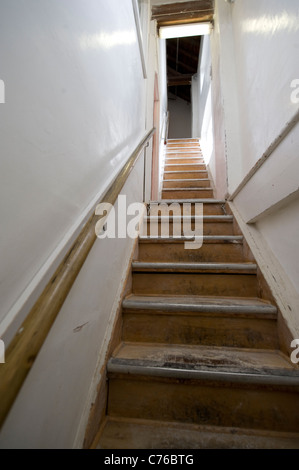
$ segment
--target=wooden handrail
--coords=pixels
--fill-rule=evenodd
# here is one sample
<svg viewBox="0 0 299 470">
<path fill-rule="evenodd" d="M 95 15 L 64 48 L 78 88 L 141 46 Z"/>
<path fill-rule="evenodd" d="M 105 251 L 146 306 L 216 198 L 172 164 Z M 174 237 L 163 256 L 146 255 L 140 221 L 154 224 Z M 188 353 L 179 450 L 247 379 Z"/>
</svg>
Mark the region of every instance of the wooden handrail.
<svg viewBox="0 0 299 470">
<path fill-rule="evenodd" d="M 164 140 L 164 144 L 167 145 L 168 136 L 169 130 L 169 121 L 170 117 L 169 114 L 169 110 L 167 113 L 166 124 L 165 135 Z"/>
<path fill-rule="evenodd" d="M 1 427 L 23 383 L 35 360 L 65 300 L 72 286 L 96 239 L 95 227 L 99 218 L 94 212 L 83 228 L 73 245 L 63 260 L 33 307 L 6 351 L 6 363 L 0 366 L 0 425 Z M 100 201 L 112 204 L 116 202 L 117 198 L 142 151 L 155 132 L 154 128 L 147 133 L 113 181 Z"/>
</svg>

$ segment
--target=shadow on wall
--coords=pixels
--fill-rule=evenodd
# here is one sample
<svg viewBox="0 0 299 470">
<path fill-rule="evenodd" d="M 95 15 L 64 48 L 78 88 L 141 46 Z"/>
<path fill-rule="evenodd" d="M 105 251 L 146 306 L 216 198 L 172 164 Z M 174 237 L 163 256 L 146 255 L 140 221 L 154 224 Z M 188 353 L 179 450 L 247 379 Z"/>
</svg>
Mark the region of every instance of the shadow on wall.
<svg viewBox="0 0 299 470">
<path fill-rule="evenodd" d="M 173 95 L 169 94 L 168 103 L 169 114 L 170 118 L 169 125 L 169 133 L 168 135 L 169 139 L 182 138 L 191 138 L 192 128 L 192 108 L 191 104 L 184 100 L 180 98 Z"/>
</svg>

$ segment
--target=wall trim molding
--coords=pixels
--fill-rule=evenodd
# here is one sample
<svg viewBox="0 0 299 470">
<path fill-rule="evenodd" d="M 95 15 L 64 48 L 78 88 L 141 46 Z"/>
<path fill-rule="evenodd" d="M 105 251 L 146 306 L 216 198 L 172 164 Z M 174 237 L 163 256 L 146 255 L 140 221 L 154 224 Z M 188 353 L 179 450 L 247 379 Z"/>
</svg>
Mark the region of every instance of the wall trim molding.
<svg viewBox="0 0 299 470">
<path fill-rule="evenodd" d="M 238 186 L 234 191 L 229 197 L 228 201 L 233 201 L 235 198 L 268 159 L 273 153 L 276 149 L 288 135 L 296 125 L 299 121 L 299 109 L 297 111 L 291 119 L 291 120 L 286 123 L 282 130 L 279 134 L 272 142 L 262 156 L 251 169 Z"/>
<path fill-rule="evenodd" d="M 299 319 L 298 315 L 299 307 L 299 295 L 289 278 L 262 236 L 258 231 L 254 224 L 252 225 L 247 224 L 243 219 L 236 206 L 233 202 L 228 202 L 231 210 L 248 244 L 265 279 L 268 284 L 274 298 L 277 303 L 286 326 L 294 339 L 299 338 Z M 286 344 L 284 348 L 289 349 L 290 344 Z"/>
<path fill-rule="evenodd" d="M 0 417 L 0 427 L 4 423 L 5 419 L 35 360 L 58 314 L 76 279 L 89 253 L 97 238 L 95 228 L 99 219 L 94 210 L 91 216 L 81 230 L 79 235 L 58 267 L 24 321 L 8 347 L 6 353 L 6 363 L 0 367 L 0 398 L 1 402 Z M 154 128 L 147 132 L 112 182 L 99 202 L 105 202 L 114 205 L 120 193 L 144 148 L 155 133 Z"/>
</svg>

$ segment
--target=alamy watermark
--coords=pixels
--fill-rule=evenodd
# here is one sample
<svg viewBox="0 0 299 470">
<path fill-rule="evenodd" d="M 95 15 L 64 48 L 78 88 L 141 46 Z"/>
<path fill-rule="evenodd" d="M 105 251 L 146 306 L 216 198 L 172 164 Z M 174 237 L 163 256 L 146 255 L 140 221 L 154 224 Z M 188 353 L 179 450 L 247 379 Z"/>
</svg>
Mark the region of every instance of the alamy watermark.
<svg viewBox="0 0 299 470">
<path fill-rule="evenodd" d="M 4 81 L 0 79 L 0 104 L 4 104 L 5 102 L 5 85 Z"/>
<path fill-rule="evenodd" d="M 298 364 L 299 362 L 299 339 L 294 339 L 291 344 L 291 348 L 295 348 L 293 352 L 291 354 L 291 360 L 293 364 Z"/>
<path fill-rule="evenodd" d="M 291 94 L 291 102 L 294 104 L 298 104 L 299 102 L 299 79 L 294 79 L 291 83 L 290 87 L 294 89 L 294 90 Z"/>
<path fill-rule="evenodd" d="M 0 364 L 6 363 L 5 362 L 5 345 L 3 340 L 0 340 Z"/>
<path fill-rule="evenodd" d="M 134 240 L 138 236 L 149 238 L 155 238 L 159 237 L 165 239 L 170 237 L 180 239 L 183 237 L 185 248 L 194 250 L 202 247 L 203 243 L 203 203 L 197 203 L 193 204 L 189 203 L 180 204 L 176 203 L 168 204 L 163 202 L 150 205 L 150 217 L 144 215 L 145 207 L 143 203 L 132 203 L 128 206 L 125 194 L 118 197 L 117 210 L 117 214 L 114 206 L 109 203 L 102 203 L 97 206 L 95 214 L 100 217 L 95 228 L 96 236 L 100 239 L 130 238 Z"/>
</svg>

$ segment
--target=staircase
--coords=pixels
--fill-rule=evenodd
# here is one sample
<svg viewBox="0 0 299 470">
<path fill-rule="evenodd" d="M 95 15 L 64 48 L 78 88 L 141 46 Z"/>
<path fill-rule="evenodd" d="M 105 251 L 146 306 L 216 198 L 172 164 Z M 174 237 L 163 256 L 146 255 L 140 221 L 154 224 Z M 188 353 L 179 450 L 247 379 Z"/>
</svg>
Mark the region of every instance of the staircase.
<svg viewBox="0 0 299 470">
<path fill-rule="evenodd" d="M 182 233 L 180 238 L 172 236 L 178 218 L 175 214 L 170 218 L 169 237 L 163 238 L 160 231 L 167 219 L 155 212 L 158 202 L 151 202 L 145 224 L 148 229 L 152 221 L 157 223 L 157 235 L 145 232 L 139 239 L 138 259 L 132 262 L 132 293 L 124 299 L 122 307 L 122 342 L 115 350 L 107 365 L 109 388 L 106 417 L 98 436 L 97 449 L 142 449 L 299 448 L 299 371 L 279 349 L 277 322 L 277 310 L 270 293 L 225 201 L 214 200 L 214 193 L 202 155 L 198 140 L 170 140 L 167 145 L 162 199 L 165 203 L 188 204 L 192 230 L 196 222 L 196 203 L 203 203 L 204 238 L 202 248 L 195 250 L 185 249 L 186 235 Z"/>
</svg>

